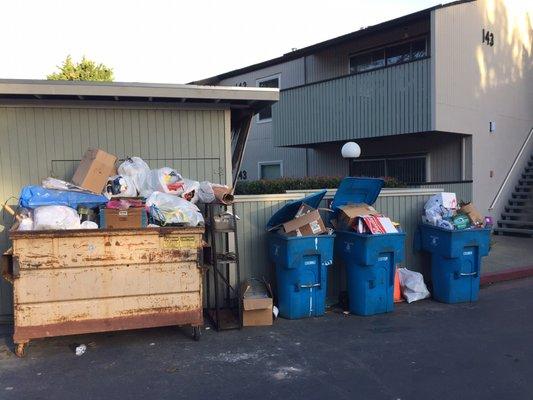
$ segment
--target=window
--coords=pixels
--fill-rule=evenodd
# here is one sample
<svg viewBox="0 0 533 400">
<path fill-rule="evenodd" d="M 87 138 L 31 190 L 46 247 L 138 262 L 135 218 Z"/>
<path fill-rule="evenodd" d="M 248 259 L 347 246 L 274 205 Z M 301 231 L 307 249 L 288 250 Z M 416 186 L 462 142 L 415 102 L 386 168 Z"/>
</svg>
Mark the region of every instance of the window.
<svg viewBox="0 0 533 400">
<path fill-rule="evenodd" d="M 363 54 L 359 56 L 353 57 L 350 60 L 350 67 L 352 72 L 362 72 L 373 69 L 378 68 L 385 66 L 385 62 L 384 53 L 383 49 L 375 52 Z"/>
<path fill-rule="evenodd" d="M 404 156 L 402 157 L 396 157 L 373 159 L 361 159 L 353 160 L 350 166 L 350 176 L 381 177 L 393 177 L 404 183 L 426 182 L 426 156 Z"/>
<path fill-rule="evenodd" d="M 258 171 L 259 179 L 277 179 L 282 177 L 283 175 L 282 165 L 282 161 L 274 161 L 270 162 L 258 162 Z"/>
<path fill-rule="evenodd" d="M 410 43 L 401 44 L 386 49 L 387 57 L 387 65 L 397 64 L 410 61 Z"/>
<path fill-rule="evenodd" d="M 257 80 L 258 87 L 269 88 L 279 88 L 279 75 L 273 76 Z M 259 111 L 257 118 L 257 122 L 264 122 L 271 121 L 272 115 L 272 110 L 270 106 Z"/>
<path fill-rule="evenodd" d="M 427 42 L 427 36 L 411 41 L 387 47 L 380 49 L 358 54 L 351 56 L 349 61 L 350 65 L 350 73 L 359 73 L 379 68 L 398 64 L 416 60 L 427 57 L 428 53 Z"/>
<path fill-rule="evenodd" d="M 426 38 L 412 42 L 411 45 L 411 56 L 413 60 L 414 60 L 426 57 L 428 55 L 427 46 L 427 42 Z"/>
</svg>

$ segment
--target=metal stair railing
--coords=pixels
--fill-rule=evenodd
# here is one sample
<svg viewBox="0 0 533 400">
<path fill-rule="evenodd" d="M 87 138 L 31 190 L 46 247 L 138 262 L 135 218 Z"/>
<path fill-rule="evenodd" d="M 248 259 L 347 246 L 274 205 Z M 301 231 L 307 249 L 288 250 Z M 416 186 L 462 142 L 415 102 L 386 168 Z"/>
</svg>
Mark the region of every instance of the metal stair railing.
<svg viewBox="0 0 533 400">
<path fill-rule="evenodd" d="M 533 126 L 529 132 L 520 149 L 515 158 L 511 167 L 507 173 L 504 180 L 501 185 L 492 202 L 488 210 L 493 210 L 495 206 L 499 199 L 512 175 L 528 144 L 530 140 L 533 135 Z"/>
</svg>

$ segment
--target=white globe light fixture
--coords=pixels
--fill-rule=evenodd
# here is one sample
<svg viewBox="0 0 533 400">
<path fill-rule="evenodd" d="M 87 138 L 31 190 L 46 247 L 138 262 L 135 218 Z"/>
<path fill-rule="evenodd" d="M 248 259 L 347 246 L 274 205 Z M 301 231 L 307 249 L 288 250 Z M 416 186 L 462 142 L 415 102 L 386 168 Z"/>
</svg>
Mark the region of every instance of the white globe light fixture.
<svg viewBox="0 0 533 400">
<path fill-rule="evenodd" d="M 361 148 L 357 143 L 353 142 L 348 142 L 343 145 L 341 150 L 341 154 L 344 159 L 347 159 L 348 163 L 348 176 L 354 176 L 354 172 L 353 169 L 354 165 L 353 161 L 361 155 Z"/>
<path fill-rule="evenodd" d="M 352 159 L 357 158 L 359 157 L 361 153 L 361 149 L 359 145 L 357 143 L 353 142 L 348 142 L 343 145 L 343 146 L 341 150 L 342 157 L 348 159 Z"/>
</svg>

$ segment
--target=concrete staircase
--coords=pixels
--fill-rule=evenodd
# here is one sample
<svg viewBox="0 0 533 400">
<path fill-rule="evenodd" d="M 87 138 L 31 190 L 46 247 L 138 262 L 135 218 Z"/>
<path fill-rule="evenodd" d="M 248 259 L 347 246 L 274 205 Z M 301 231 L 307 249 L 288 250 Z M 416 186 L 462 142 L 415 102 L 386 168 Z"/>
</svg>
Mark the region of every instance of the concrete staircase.
<svg viewBox="0 0 533 400">
<path fill-rule="evenodd" d="M 519 180 L 512 193 L 504 212 L 501 215 L 501 219 L 497 221 L 497 228 L 494 229 L 494 233 L 521 236 L 528 236 L 533 237 L 533 154 L 532 154 Z"/>
</svg>

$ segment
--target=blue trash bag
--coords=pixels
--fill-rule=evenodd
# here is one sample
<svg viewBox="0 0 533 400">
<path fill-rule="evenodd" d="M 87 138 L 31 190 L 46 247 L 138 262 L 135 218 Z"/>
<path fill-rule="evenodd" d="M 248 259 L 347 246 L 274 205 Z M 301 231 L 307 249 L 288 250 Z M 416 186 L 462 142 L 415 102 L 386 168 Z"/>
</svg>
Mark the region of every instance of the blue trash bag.
<svg viewBox="0 0 533 400">
<path fill-rule="evenodd" d="M 57 190 L 53 189 L 48 189 L 35 185 L 25 186 L 20 193 L 19 205 L 22 207 L 33 209 L 40 206 L 55 205 L 62 205 L 77 209 L 78 206 L 82 206 L 90 208 L 98 207 L 108 202 L 108 200 L 105 196 L 83 192 Z"/>
</svg>

